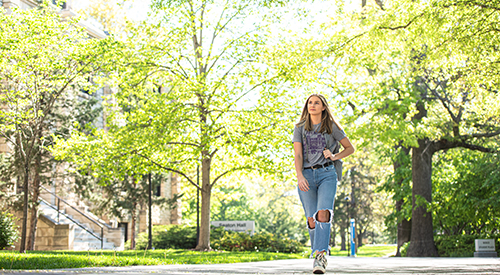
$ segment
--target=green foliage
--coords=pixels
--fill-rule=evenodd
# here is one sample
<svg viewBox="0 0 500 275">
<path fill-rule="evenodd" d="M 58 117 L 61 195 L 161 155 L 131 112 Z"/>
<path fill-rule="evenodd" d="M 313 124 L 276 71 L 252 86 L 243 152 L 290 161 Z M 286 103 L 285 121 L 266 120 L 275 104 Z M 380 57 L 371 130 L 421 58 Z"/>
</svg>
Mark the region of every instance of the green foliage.
<svg viewBox="0 0 500 275">
<path fill-rule="evenodd" d="M 19 236 L 18 235 L 18 229 L 16 225 L 15 224 L 13 215 L 7 212 L 0 212 L 0 250 L 4 249 L 5 248 L 13 246 L 13 245 L 17 240 Z"/>
<path fill-rule="evenodd" d="M 153 226 L 153 233 L 152 246 L 156 249 L 191 249 L 195 248 L 196 244 L 196 226 L 174 225 L 163 225 L 161 226 Z M 141 250 L 145 249 L 148 244 L 148 232 L 143 232 L 138 235 L 136 246 L 136 249 Z"/>
<path fill-rule="evenodd" d="M 212 246 L 214 249 L 228 251 L 261 251 L 272 252 L 295 253 L 301 253 L 303 246 L 300 242 L 291 239 L 285 236 L 281 237 L 271 233 L 255 233 L 253 236 L 246 233 L 240 232 L 225 231 L 221 238 L 213 241 Z"/>
<path fill-rule="evenodd" d="M 463 150 L 451 150 L 444 154 L 438 155 L 434 178 L 433 201 L 432 207 L 436 230 L 444 235 L 478 235 L 491 234 L 497 231 L 500 226 L 500 180 L 499 168 L 500 166 L 500 156 L 496 154 L 486 154 L 479 152 L 467 152 Z"/>
<path fill-rule="evenodd" d="M 109 60 L 109 50 L 114 43 L 111 39 L 90 39 L 87 30 L 78 24 L 77 19 L 64 16 L 48 4 L 52 1 L 39 1 L 40 7 L 31 9 L 13 8 L 11 13 L 0 12 L 0 78 L 3 82 L 0 86 L 0 137 L 11 149 L 12 159 L 11 173 L 19 186 L 24 181 L 24 201 L 23 226 L 27 227 L 27 211 L 30 201 L 28 192 L 32 183 L 35 195 L 44 177 L 57 169 L 50 163 L 42 163 L 47 160 L 52 161 L 46 147 L 52 143 L 51 135 L 65 135 L 56 128 L 61 127 L 63 117 L 70 117 L 77 113 L 74 109 L 80 89 L 90 89 L 92 84 L 88 81 L 94 74 L 99 73 Z M 24 250 L 26 235 L 23 229 L 20 249 Z"/>
<path fill-rule="evenodd" d="M 210 237 L 212 248 L 217 250 L 232 251 L 256 251 L 293 253 L 300 253 L 304 244 L 286 237 L 281 237 L 277 235 L 269 233 L 257 233 L 252 236 L 246 233 L 229 231 L 224 230 L 222 227 L 212 227 Z M 193 249 L 196 245 L 196 227 L 183 225 L 165 225 L 163 226 L 153 226 L 153 237 L 152 244 L 155 249 Z M 144 250 L 148 243 L 148 232 L 139 233 L 137 240 L 136 249 L 140 250 Z"/>
<path fill-rule="evenodd" d="M 385 217 L 385 223 L 387 227 L 387 230 L 394 240 L 397 236 L 397 224 L 401 222 L 404 219 L 408 220 L 411 218 L 412 204 L 412 190 L 411 181 L 412 177 L 411 164 L 411 158 L 408 150 L 398 147 L 397 149 L 388 151 L 387 154 L 391 155 L 390 158 L 393 164 L 394 172 L 386 176 L 386 177 L 382 183 L 377 189 L 378 192 L 386 192 L 392 195 L 393 200 L 401 203 L 400 208 L 402 209 L 397 209 L 393 205 L 393 211 Z"/>
<path fill-rule="evenodd" d="M 2 95 L 0 101 L 6 108 L 2 108 L 0 112 L 0 133 L 15 145 L 17 141 L 10 139 L 10 133 L 33 127 L 35 131 L 34 135 L 39 133 L 41 125 L 63 95 L 67 97 L 72 89 L 88 88 L 92 85 L 87 79 L 106 65 L 106 60 L 109 47 L 113 42 L 107 39 L 89 39 L 87 34 L 83 27 L 79 27 L 76 21 L 67 18 L 63 19 L 56 11 L 48 7 L 43 8 L 26 10 L 14 9 L 12 14 L 0 13 L 0 22 L 3 26 L 0 30 L 0 55 L 4 58 L 0 59 L 0 75 L 5 81 L 1 87 Z"/>
<path fill-rule="evenodd" d="M 475 239 L 495 239 L 495 248 L 498 253 L 500 250 L 500 235 L 438 235 L 434 237 L 435 244 L 438 250 L 439 256 L 444 257 L 473 257 L 475 250 Z"/>
<path fill-rule="evenodd" d="M 500 14 L 498 2 L 487 5 L 476 5 L 477 1 L 422 1 L 400 0 L 387 3 L 383 10 L 368 6 L 356 13 L 339 15 L 329 28 L 339 28 L 331 37 L 331 63 L 326 83 L 334 87 L 333 92 L 338 95 L 341 108 L 349 110 L 347 119 L 352 122 L 354 136 L 367 144 L 380 144 L 380 157 L 388 157 L 395 162 L 396 148 L 403 146 L 409 149 L 420 147 L 432 155 L 436 152 L 459 147 L 486 152 L 498 152 L 500 128 L 500 95 L 497 90 L 500 81 L 497 45 L 500 40 L 499 33 L 491 29 L 495 22 L 494 17 Z M 388 224 L 396 225 L 398 221 L 410 218 L 412 198 L 409 188 L 413 184 L 415 204 L 425 206 L 428 210 L 441 208 L 438 219 L 449 230 L 460 229 L 469 218 L 477 217 L 466 230 L 480 230 L 493 230 L 497 228 L 498 206 L 496 201 L 487 202 L 480 193 L 486 191 L 497 197 L 495 189 L 488 189 L 468 182 L 463 191 L 449 192 L 447 187 L 443 188 L 435 204 L 429 204 L 432 184 L 424 179 L 430 179 L 432 169 L 420 170 L 422 174 L 408 173 L 414 167 L 433 166 L 433 159 L 427 159 L 425 165 L 413 150 L 413 159 L 416 163 L 403 163 L 403 170 L 395 169 L 396 174 L 384 188 L 393 193 L 402 207 L 387 219 Z M 413 244 L 415 247 L 432 242 L 431 235 L 418 232 L 432 232 L 432 223 L 420 224 L 421 215 L 414 211 L 413 226 L 424 226 L 425 230 L 412 232 L 413 237 L 426 239 Z M 411 174 L 414 183 L 409 180 L 405 175 Z M 442 173 L 438 180 L 446 181 Z M 467 203 L 464 197 L 472 197 Z M 493 218 L 487 219 L 486 213 Z"/>
<path fill-rule="evenodd" d="M 299 242 L 305 244 L 309 238 L 308 232 L 305 223 L 304 213 L 301 210 L 292 212 L 290 209 L 279 209 L 279 205 L 274 208 L 270 208 L 264 207 L 257 209 L 255 216 L 256 227 L 258 227 L 258 233 L 265 234 L 263 233 L 275 235 L 278 238 L 282 237 L 285 238 L 289 238 Z M 284 201 L 280 203 L 285 203 L 288 201 Z"/>
<path fill-rule="evenodd" d="M 15 181 L 12 179 L 15 179 L 18 165 L 15 158 L 12 154 L 8 154 L 4 153 L 5 154 L 0 154 L 0 198 L 1 204 L 0 208 L 5 208 L 18 200 L 20 196 L 19 194 L 14 195 L 11 191 L 15 185 Z"/>
<path fill-rule="evenodd" d="M 281 72 L 268 63 L 269 50 L 265 45 L 269 38 L 269 26 L 276 17 L 255 8 L 251 1 L 187 1 L 155 1 L 152 16 L 131 28 L 130 35 L 119 51 L 115 51 L 116 67 L 101 81 L 117 88 L 107 109 L 107 131 L 96 130 L 90 135 L 75 134 L 71 141 L 60 141 L 53 151 L 58 158 L 75 163 L 78 170 L 87 170 L 104 183 L 123 180 L 127 175 L 155 172 L 174 172 L 191 184 L 200 188 L 203 196 L 211 194 L 211 189 L 225 177 L 237 172 L 254 171 L 261 173 L 274 173 L 288 169 L 290 155 L 283 152 L 287 150 L 292 114 L 290 103 L 294 97 L 284 87 Z M 196 184 L 194 169 L 197 165 L 201 167 L 200 185 Z M 204 247 L 208 246 L 208 230 L 202 230 L 202 242 Z M 209 215 L 201 216 L 202 229 L 209 227 Z M 251 15 L 254 26 L 250 29 L 243 27 Z M 203 213 L 209 213 L 211 206 L 206 203 L 201 206 Z"/>
<path fill-rule="evenodd" d="M 212 189 L 211 212 L 211 220 L 218 221 L 255 221 L 255 232 L 262 233 L 272 233 L 278 236 L 287 236 L 304 244 L 309 239 L 307 229 L 304 225 L 305 219 L 302 206 L 299 199 L 296 195 L 294 181 L 281 182 L 277 178 L 270 175 L 260 175 L 253 173 L 247 176 L 239 174 L 229 176 Z M 181 188 L 186 193 L 183 197 L 183 220 L 191 225 L 196 222 L 196 189 L 188 184 Z"/>
<path fill-rule="evenodd" d="M 407 255 L 408 249 L 410 245 L 410 242 L 407 242 L 405 243 L 401 246 L 400 251 L 402 257 L 406 257 Z"/>
<path fill-rule="evenodd" d="M 499 247 L 500 243 L 500 235 L 496 234 L 497 235 L 438 235 L 434 236 L 434 241 L 438 251 L 439 256 L 444 257 L 473 257 L 475 250 L 475 239 L 495 239 L 495 247 L 498 253 L 500 251 Z M 400 250 L 402 257 L 406 257 L 408 248 L 411 242 L 406 242 L 408 243 L 403 244 Z"/>
</svg>

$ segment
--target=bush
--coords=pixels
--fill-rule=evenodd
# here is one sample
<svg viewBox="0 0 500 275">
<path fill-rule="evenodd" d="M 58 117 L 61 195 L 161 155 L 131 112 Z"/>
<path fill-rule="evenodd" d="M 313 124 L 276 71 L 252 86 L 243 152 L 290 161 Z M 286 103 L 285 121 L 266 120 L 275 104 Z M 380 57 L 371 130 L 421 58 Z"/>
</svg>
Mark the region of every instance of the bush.
<svg viewBox="0 0 500 275">
<path fill-rule="evenodd" d="M 434 241 L 440 257 L 473 257 L 475 250 L 475 239 L 495 239 L 495 247 L 498 253 L 499 252 L 500 244 L 500 235 L 485 236 L 483 235 L 438 235 L 434 237 Z M 407 242 L 401 247 L 400 251 L 402 257 L 406 257 L 408 248 L 411 242 Z"/>
<path fill-rule="evenodd" d="M 273 252 L 296 253 L 301 252 L 303 247 L 299 241 L 293 240 L 287 237 L 280 237 L 271 233 L 257 233 L 252 236 L 251 235 L 241 232 L 224 231 L 220 239 L 213 240 L 211 244 L 212 248 L 219 250 L 234 251 L 256 251 Z"/>
<path fill-rule="evenodd" d="M 0 212 L 0 250 L 3 250 L 4 248 L 13 246 L 14 242 L 16 242 L 19 237 L 17 229 L 17 227 L 14 222 L 13 217 L 14 216 L 9 213 L 5 212 Z"/>
<path fill-rule="evenodd" d="M 240 232 L 227 231 L 222 227 L 212 227 L 210 236 L 211 246 L 213 249 L 231 251 L 253 251 L 276 252 L 294 253 L 301 252 L 303 246 L 299 241 L 293 240 L 287 237 L 279 237 L 270 233 L 257 233 L 252 236 L 248 234 Z M 153 226 L 153 237 L 152 244 L 155 249 L 193 249 L 196 245 L 196 226 L 174 225 L 163 225 L 161 226 Z M 143 232 L 138 235 L 136 245 L 136 249 L 145 249 L 148 242 L 148 232 Z M 125 246 L 130 247 L 129 240 Z"/>
<path fill-rule="evenodd" d="M 196 226 L 174 225 L 161 225 L 159 226 L 153 226 L 153 235 L 152 244 L 155 249 L 191 249 L 195 248 L 196 244 Z M 145 249 L 148 243 L 148 232 L 143 232 L 138 235 L 136 245 L 136 249 Z"/>
<path fill-rule="evenodd" d="M 410 244 L 410 242 L 407 242 L 403 244 L 400 248 L 401 257 L 406 257 L 407 255 L 407 251 Z"/>
<path fill-rule="evenodd" d="M 475 250 L 475 239 L 495 239 L 495 247 L 498 253 L 500 242 L 500 235 L 493 235 L 489 236 L 481 235 L 451 235 L 447 236 L 443 235 L 436 235 L 434 239 L 438 252 L 439 256 L 446 257 L 473 257 Z"/>
</svg>

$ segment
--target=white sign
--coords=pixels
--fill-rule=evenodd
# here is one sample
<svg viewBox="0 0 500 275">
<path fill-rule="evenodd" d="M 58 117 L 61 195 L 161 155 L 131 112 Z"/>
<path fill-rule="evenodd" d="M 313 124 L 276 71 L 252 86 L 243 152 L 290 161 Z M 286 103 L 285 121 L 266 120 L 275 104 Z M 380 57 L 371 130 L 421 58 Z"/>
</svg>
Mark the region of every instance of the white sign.
<svg viewBox="0 0 500 275">
<path fill-rule="evenodd" d="M 495 243 L 494 239 L 476 239 L 475 242 L 475 248 L 477 252 L 488 251 L 495 251 Z"/>
<path fill-rule="evenodd" d="M 250 235 L 254 235 L 255 223 L 254 221 L 212 221 L 211 224 L 216 227 L 224 227 L 225 230 L 229 230 L 233 231 L 240 232 L 250 233 Z"/>
</svg>

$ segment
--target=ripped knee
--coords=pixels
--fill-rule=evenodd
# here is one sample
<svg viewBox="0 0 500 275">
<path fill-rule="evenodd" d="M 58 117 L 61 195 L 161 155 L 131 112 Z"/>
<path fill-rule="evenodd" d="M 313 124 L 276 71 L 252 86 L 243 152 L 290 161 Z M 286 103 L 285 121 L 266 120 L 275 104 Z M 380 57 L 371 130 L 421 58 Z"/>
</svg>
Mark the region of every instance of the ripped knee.
<svg viewBox="0 0 500 275">
<path fill-rule="evenodd" d="M 308 217 L 307 220 L 308 228 L 311 229 L 315 229 L 315 219 L 312 217 Z"/>
<path fill-rule="evenodd" d="M 333 210 L 327 209 L 325 210 L 321 210 L 317 211 L 315 215 L 315 219 L 319 222 L 326 223 L 331 223 L 333 215 Z"/>
</svg>

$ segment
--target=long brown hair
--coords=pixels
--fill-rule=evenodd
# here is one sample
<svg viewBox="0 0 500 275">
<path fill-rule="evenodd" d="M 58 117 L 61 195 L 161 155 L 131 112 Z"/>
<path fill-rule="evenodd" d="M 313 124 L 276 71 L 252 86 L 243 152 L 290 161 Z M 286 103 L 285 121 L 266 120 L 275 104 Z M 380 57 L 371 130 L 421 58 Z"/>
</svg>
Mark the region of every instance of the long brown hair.
<svg viewBox="0 0 500 275">
<path fill-rule="evenodd" d="M 322 133 L 326 131 L 328 134 L 332 134 L 332 123 L 335 123 L 340 130 L 343 130 L 332 115 L 328 104 L 325 97 L 320 94 L 311 94 L 307 99 L 303 108 L 302 114 L 299 121 L 296 125 L 298 127 L 304 126 L 305 131 L 312 131 L 313 127 L 312 123 L 308 109 L 308 103 L 311 97 L 315 96 L 319 98 L 322 102 L 322 103 L 325 108 L 322 112 L 321 119 L 321 126 L 319 132 Z"/>
</svg>

